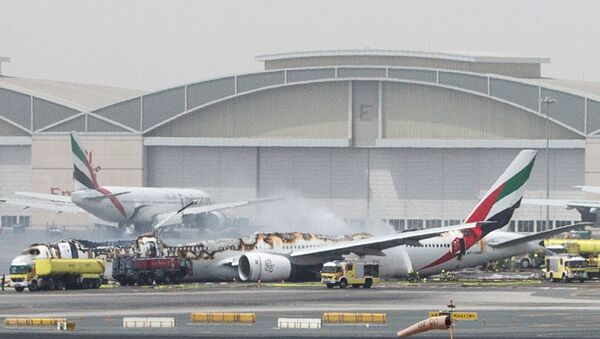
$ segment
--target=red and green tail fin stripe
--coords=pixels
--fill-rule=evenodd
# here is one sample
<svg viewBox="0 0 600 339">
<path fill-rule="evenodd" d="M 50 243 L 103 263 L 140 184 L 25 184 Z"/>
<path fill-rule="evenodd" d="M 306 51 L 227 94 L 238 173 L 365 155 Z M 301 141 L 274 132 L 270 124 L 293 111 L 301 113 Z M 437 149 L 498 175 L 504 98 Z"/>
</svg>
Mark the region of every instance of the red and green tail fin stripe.
<svg viewBox="0 0 600 339">
<path fill-rule="evenodd" d="M 469 216 L 465 221 L 466 223 L 481 221 L 485 221 L 488 215 L 496 203 L 519 189 L 525 184 L 529 177 L 534 164 L 535 158 L 533 158 L 528 164 L 512 177 L 500 185 L 485 198 Z M 509 208 L 513 206 L 508 205 L 505 207 Z"/>
<path fill-rule="evenodd" d="M 525 184 L 529 177 L 534 164 L 534 159 L 530 163 L 504 184 L 501 194 L 498 196 L 497 201 L 512 193 L 521 187 Z"/>
<path fill-rule="evenodd" d="M 90 163 L 86 157 L 85 151 L 83 150 L 77 137 L 76 132 L 72 131 L 71 134 L 71 147 L 73 158 L 73 176 L 76 189 L 96 189 L 98 186 L 94 171 Z"/>
<path fill-rule="evenodd" d="M 85 164 L 87 163 L 87 159 L 84 152 L 80 147 L 73 134 L 71 134 L 71 148 L 73 153 L 78 157 L 81 162 Z"/>
</svg>

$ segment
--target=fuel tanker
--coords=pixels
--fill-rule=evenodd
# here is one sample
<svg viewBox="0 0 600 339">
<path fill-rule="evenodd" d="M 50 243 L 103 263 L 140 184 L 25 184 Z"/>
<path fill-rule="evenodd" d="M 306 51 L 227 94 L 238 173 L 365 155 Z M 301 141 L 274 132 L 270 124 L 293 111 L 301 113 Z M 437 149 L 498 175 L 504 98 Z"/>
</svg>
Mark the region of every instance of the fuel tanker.
<svg viewBox="0 0 600 339">
<path fill-rule="evenodd" d="M 103 276 L 105 269 L 104 261 L 100 259 L 35 259 L 31 261 L 27 260 L 17 260 L 23 258 L 16 258 L 12 263 L 10 269 L 10 278 L 16 291 L 21 293 L 26 287 L 32 292 L 40 290 L 56 290 L 87 288 L 100 288 Z"/>
</svg>

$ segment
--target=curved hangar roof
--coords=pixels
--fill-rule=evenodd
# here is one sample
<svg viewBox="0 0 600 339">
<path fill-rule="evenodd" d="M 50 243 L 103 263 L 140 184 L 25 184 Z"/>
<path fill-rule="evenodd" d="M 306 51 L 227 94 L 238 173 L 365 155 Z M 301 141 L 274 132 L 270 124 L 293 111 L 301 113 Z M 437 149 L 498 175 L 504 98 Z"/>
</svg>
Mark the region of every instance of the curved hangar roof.
<svg viewBox="0 0 600 339">
<path fill-rule="evenodd" d="M 425 140 L 475 140 L 480 144 L 497 145 L 498 140 L 545 139 L 545 112 L 537 98 L 549 96 L 557 100 L 550 108 L 550 138 L 576 142 L 588 135 L 600 135 L 600 90 L 594 83 L 552 81 L 548 79 L 526 79 L 520 76 L 536 77 L 532 72 L 548 59 L 482 55 L 442 54 L 366 50 L 369 52 L 343 51 L 309 52 L 257 57 L 271 70 L 255 73 L 235 75 L 179 86 L 148 94 L 119 92 L 128 99 L 118 98 L 111 102 L 80 103 L 27 90 L 22 91 L 0 77 L 0 132 L 4 135 L 28 135 L 32 133 L 66 132 L 72 129 L 91 132 L 117 132 L 143 134 L 147 145 L 199 145 L 342 146 L 359 145 L 352 140 L 372 136 L 373 142 L 360 144 L 367 146 L 406 146 L 417 140 L 416 144 L 422 145 Z M 516 72 L 511 77 L 492 73 Z M 86 92 L 85 85 L 79 91 Z"/>
</svg>

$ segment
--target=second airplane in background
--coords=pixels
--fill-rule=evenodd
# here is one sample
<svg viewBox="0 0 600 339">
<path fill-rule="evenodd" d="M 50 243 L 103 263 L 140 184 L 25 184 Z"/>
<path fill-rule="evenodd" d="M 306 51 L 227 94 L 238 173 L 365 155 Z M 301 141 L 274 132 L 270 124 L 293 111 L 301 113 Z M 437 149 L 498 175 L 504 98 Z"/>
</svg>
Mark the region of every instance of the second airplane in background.
<svg viewBox="0 0 600 339">
<path fill-rule="evenodd" d="M 15 192 L 15 194 L 27 197 L 27 199 L 0 199 L 1 202 L 21 206 L 53 210 L 59 212 L 75 213 L 85 211 L 104 221 L 118 224 L 119 231 L 123 231 L 128 226 L 135 226 L 136 233 L 151 231 L 153 226 L 158 224 L 167 225 L 180 224 L 184 220 L 201 226 L 222 226 L 226 221 L 226 217 L 222 210 L 281 199 L 279 198 L 269 198 L 223 203 L 217 203 L 206 193 L 198 189 L 144 187 L 101 186 L 98 182 L 91 163 L 75 132 L 71 132 L 70 140 L 73 159 L 73 178 L 75 190 L 70 196 L 25 192 Z M 173 216 L 173 213 L 187 206 L 186 210 Z"/>
</svg>

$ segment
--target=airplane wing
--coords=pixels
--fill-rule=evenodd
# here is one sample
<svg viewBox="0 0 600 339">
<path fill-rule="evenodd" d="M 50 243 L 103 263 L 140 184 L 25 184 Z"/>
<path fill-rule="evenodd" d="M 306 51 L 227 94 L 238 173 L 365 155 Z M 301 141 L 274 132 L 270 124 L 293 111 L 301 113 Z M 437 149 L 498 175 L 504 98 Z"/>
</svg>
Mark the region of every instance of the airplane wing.
<svg viewBox="0 0 600 339">
<path fill-rule="evenodd" d="M 208 213 L 214 211 L 230 209 L 250 205 L 281 200 L 284 199 L 279 197 L 274 197 L 272 198 L 265 198 L 243 201 L 234 202 L 228 203 L 212 204 L 208 205 L 191 207 L 188 208 L 181 214 L 186 215 L 199 214 Z"/>
<path fill-rule="evenodd" d="M 58 213 L 88 213 L 71 202 L 65 202 L 51 201 L 32 199 L 22 199 L 0 198 L 0 203 L 5 203 L 11 205 L 20 206 L 25 209 L 30 208 L 36 208 L 49 210 L 54 211 Z"/>
<path fill-rule="evenodd" d="M 59 195 L 51 194 L 38 193 L 28 192 L 17 191 L 14 195 L 24 196 L 30 198 L 38 199 L 48 201 L 60 202 L 65 203 L 72 203 L 71 198 L 68 196 Z"/>
<path fill-rule="evenodd" d="M 334 244 L 328 246 L 298 250 L 290 253 L 290 257 L 294 260 L 299 260 L 312 257 L 325 258 L 337 258 L 352 253 L 363 255 L 385 255 L 380 251 L 393 247 L 405 244 L 417 246 L 422 246 L 418 241 L 437 236 L 443 233 L 447 232 L 473 228 L 482 223 L 469 223 L 460 225 L 429 229 L 411 231 L 345 242 Z"/>
<path fill-rule="evenodd" d="M 585 226 L 593 225 L 591 223 L 577 223 L 565 226 L 532 234 L 523 236 L 522 237 L 506 241 L 495 243 L 488 242 L 487 245 L 491 247 L 498 248 L 502 248 L 516 245 L 528 242 L 535 240 L 540 240 L 548 238 L 554 235 L 559 234 L 563 232 L 568 231 Z"/>
<path fill-rule="evenodd" d="M 575 186 L 573 187 L 580 188 L 582 191 L 590 193 L 595 193 L 600 194 L 600 187 L 598 186 Z"/>
<path fill-rule="evenodd" d="M 522 202 L 523 204 L 545 206 L 551 206 L 564 207 L 569 209 L 581 207 L 590 208 L 600 208 L 600 201 L 586 200 L 579 200 L 557 199 L 523 199 Z"/>
<path fill-rule="evenodd" d="M 522 204 L 532 205 L 547 206 L 567 207 L 569 202 L 573 200 L 563 199 L 522 199 Z"/>
</svg>

